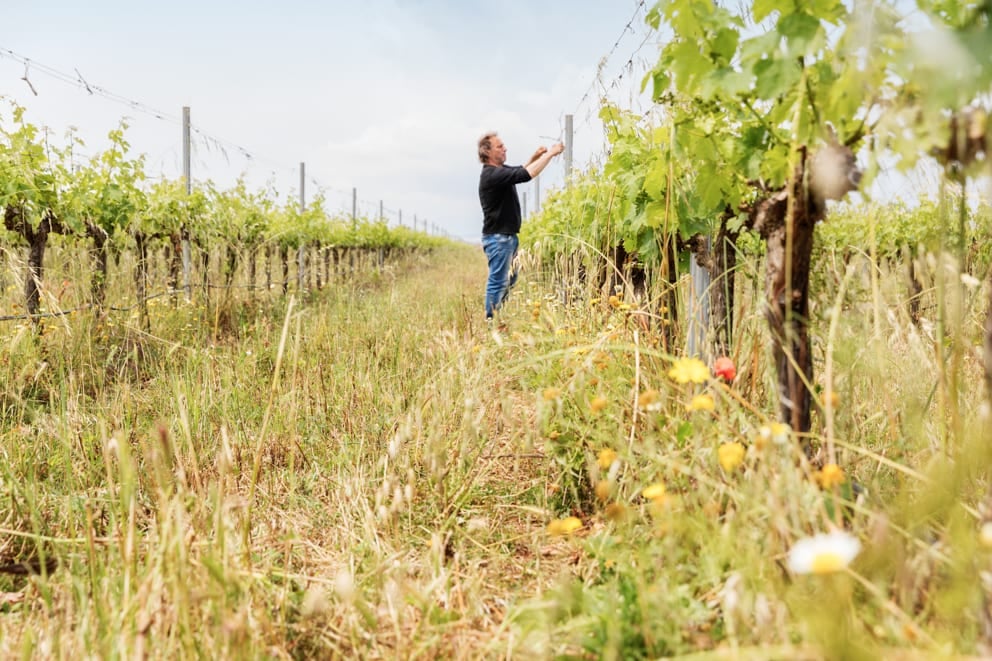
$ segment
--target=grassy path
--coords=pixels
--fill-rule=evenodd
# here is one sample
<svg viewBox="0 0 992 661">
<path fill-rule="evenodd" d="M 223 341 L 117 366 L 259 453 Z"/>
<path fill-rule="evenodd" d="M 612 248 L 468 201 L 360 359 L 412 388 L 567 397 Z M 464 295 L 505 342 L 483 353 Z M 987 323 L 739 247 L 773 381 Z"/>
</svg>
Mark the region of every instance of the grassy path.
<svg viewBox="0 0 992 661">
<path fill-rule="evenodd" d="M 520 440 L 532 426 L 525 393 L 487 357 L 496 346 L 481 326 L 480 301 L 486 266 L 480 252 L 460 246 L 323 292 L 309 300 L 241 316 L 224 332 L 208 332 L 198 310 L 157 310 L 149 334 L 83 319 L 48 331 L 40 340 L 12 330 L 4 362 L 7 376 L 2 493 L 10 504 L 0 528 L 4 560 L 55 559 L 59 567 L 46 577 L 0 577 L 6 605 L 0 621 L 0 657 L 34 650 L 61 656 L 352 657 L 478 657 L 507 637 L 502 623 L 510 601 L 535 587 L 535 533 L 544 526 L 527 509 L 543 485 L 543 466 L 536 451 L 520 457 Z"/>
<path fill-rule="evenodd" d="M 981 391 L 954 385 L 979 382 L 974 352 L 984 319 L 966 299 L 954 304 L 952 379 L 940 377 L 938 338 L 857 298 L 816 307 L 847 311 L 814 331 L 831 364 L 832 422 L 818 419 L 814 443 L 835 445 L 837 465 L 807 463 L 794 434 L 774 421 L 762 315 L 743 308 L 732 353 L 739 370 L 731 384 L 715 379 L 705 363 L 662 351 L 659 335 L 624 301 L 602 297 L 567 307 L 526 276 L 505 311 L 510 330 L 494 336 L 482 323 L 483 255 L 463 245 L 356 275 L 301 300 L 268 295 L 226 306 L 156 305 L 147 333 L 132 318 L 72 316 L 36 336 L 29 327 L 0 327 L 0 563 L 45 568 L 40 574 L 0 574 L 0 657 L 193 658 L 650 658 L 697 653 L 697 658 L 893 658 L 933 658 L 982 650 L 976 605 L 990 602 L 975 574 L 988 560 L 976 529 L 985 513 L 991 427 Z M 823 577 L 785 569 L 797 540 L 840 528 L 861 541 L 862 549 L 851 568 Z M 889 310 L 902 309 L 897 285 Z M 575 535 L 550 535 L 570 525 Z"/>
</svg>

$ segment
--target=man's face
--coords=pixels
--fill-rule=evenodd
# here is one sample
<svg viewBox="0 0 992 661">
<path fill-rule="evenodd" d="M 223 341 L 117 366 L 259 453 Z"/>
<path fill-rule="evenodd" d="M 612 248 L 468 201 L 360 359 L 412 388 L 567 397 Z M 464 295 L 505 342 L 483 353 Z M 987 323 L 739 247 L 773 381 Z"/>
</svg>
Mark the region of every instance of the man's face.
<svg viewBox="0 0 992 661">
<path fill-rule="evenodd" d="M 500 166 L 504 164 L 506 160 L 506 149 L 505 145 L 500 137 L 496 136 L 491 139 L 491 146 L 489 156 L 490 164 Z"/>
</svg>

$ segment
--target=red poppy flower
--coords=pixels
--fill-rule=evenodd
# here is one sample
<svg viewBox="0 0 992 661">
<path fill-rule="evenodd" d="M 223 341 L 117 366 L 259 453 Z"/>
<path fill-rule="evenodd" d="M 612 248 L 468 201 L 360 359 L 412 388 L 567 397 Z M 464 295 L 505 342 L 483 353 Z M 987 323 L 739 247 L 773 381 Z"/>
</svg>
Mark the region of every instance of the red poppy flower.
<svg viewBox="0 0 992 661">
<path fill-rule="evenodd" d="M 714 374 L 728 382 L 728 383 L 733 381 L 736 375 L 736 368 L 733 362 L 730 358 L 724 356 L 716 359 L 714 363 L 713 370 Z"/>
</svg>

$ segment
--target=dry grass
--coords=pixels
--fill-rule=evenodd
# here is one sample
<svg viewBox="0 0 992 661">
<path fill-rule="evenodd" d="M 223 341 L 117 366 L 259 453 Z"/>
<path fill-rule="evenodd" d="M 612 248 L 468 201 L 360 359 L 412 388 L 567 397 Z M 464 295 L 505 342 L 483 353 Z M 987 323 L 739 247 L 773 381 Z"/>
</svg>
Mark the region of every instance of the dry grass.
<svg viewBox="0 0 992 661">
<path fill-rule="evenodd" d="M 818 375 L 828 372 L 840 399 L 829 423 L 818 417 L 814 441 L 825 450 L 832 442 L 845 475 L 868 493 L 822 489 L 800 455 L 755 440 L 773 410 L 759 313 L 743 311 L 733 352 L 740 373 L 733 386 L 673 384 L 658 335 L 625 311 L 580 300 L 567 306 L 534 276 L 514 294 L 504 316 L 510 330 L 494 336 L 479 323 L 484 261 L 477 249 L 458 248 L 351 279 L 292 303 L 274 296 L 228 310 L 225 325 L 197 325 L 218 315 L 196 305 L 153 307 L 150 334 L 137 330 L 131 320 L 74 317 L 37 337 L 27 328 L 4 327 L 0 432 L 0 551 L 4 560 L 59 564 L 41 575 L 0 577 L 0 655 L 259 658 L 627 658 L 696 653 L 698 658 L 844 658 L 978 652 L 982 640 L 974 625 L 984 593 L 972 578 L 985 560 L 978 547 L 975 515 L 985 496 L 988 417 L 979 390 L 963 387 L 979 374 L 973 344 L 981 320 L 979 292 L 946 301 L 956 320 L 941 364 L 933 329 L 909 323 L 896 303 L 879 308 L 852 287 L 844 299 L 818 301 Z M 833 525 L 853 531 L 866 547 L 851 572 L 822 585 L 784 572 L 784 557 L 796 539 Z M 735 440 L 748 449 L 740 469 L 725 471 L 717 459 L 718 446 Z M 571 536 L 549 536 L 550 520 L 577 515 L 583 528 Z M 668 488 L 664 507 L 640 496 L 645 486 L 660 482 Z M 686 411 L 690 399 L 703 391 L 714 398 L 714 411 Z M 658 408 L 638 405 L 647 390 L 658 390 Z M 609 468 L 596 463 L 604 447 L 618 455 Z M 832 327 L 830 309 L 848 312 Z"/>
</svg>

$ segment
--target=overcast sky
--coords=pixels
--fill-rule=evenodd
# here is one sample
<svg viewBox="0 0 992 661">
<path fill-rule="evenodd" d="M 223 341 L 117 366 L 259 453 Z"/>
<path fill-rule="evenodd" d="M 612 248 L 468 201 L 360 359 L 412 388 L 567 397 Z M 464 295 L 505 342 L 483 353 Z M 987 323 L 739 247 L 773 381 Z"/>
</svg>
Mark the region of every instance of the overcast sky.
<svg viewBox="0 0 992 661">
<path fill-rule="evenodd" d="M 523 163 L 537 146 L 560 138 L 566 114 L 575 114 L 575 163 L 580 167 L 603 152 L 602 132 L 595 117 L 602 91 L 626 107 L 635 106 L 643 69 L 657 57 L 658 48 L 642 18 L 653 3 L 636 0 L 365 0 L 358 2 L 335 0 L 215 0 L 151 2 L 136 0 L 34 0 L 4 3 L 5 34 L 0 37 L 0 93 L 28 107 L 29 122 L 49 126 L 58 137 L 75 125 L 92 154 L 106 147 L 106 134 L 126 115 L 133 152 L 146 154 L 148 175 L 174 177 L 181 175 L 181 107 L 190 105 L 194 134 L 193 177 L 228 187 L 242 170 L 256 188 L 270 181 L 283 197 L 298 194 L 300 162 L 306 162 L 306 194 L 325 189 L 330 212 L 350 212 L 352 188 L 358 188 L 359 214 L 377 215 L 381 200 L 393 225 L 402 209 L 404 225 L 423 218 L 454 236 L 476 242 L 481 228 L 476 140 L 486 130 L 498 130 L 509 148 L 508 163 Z M 542 176 L 542 194 L 560 183 L 564 166 L 560 158 Z M 519 187 L 533 209 L 533 184 Z M 104 92 L 90 95 L 81 81 Z"/>
</svg>

